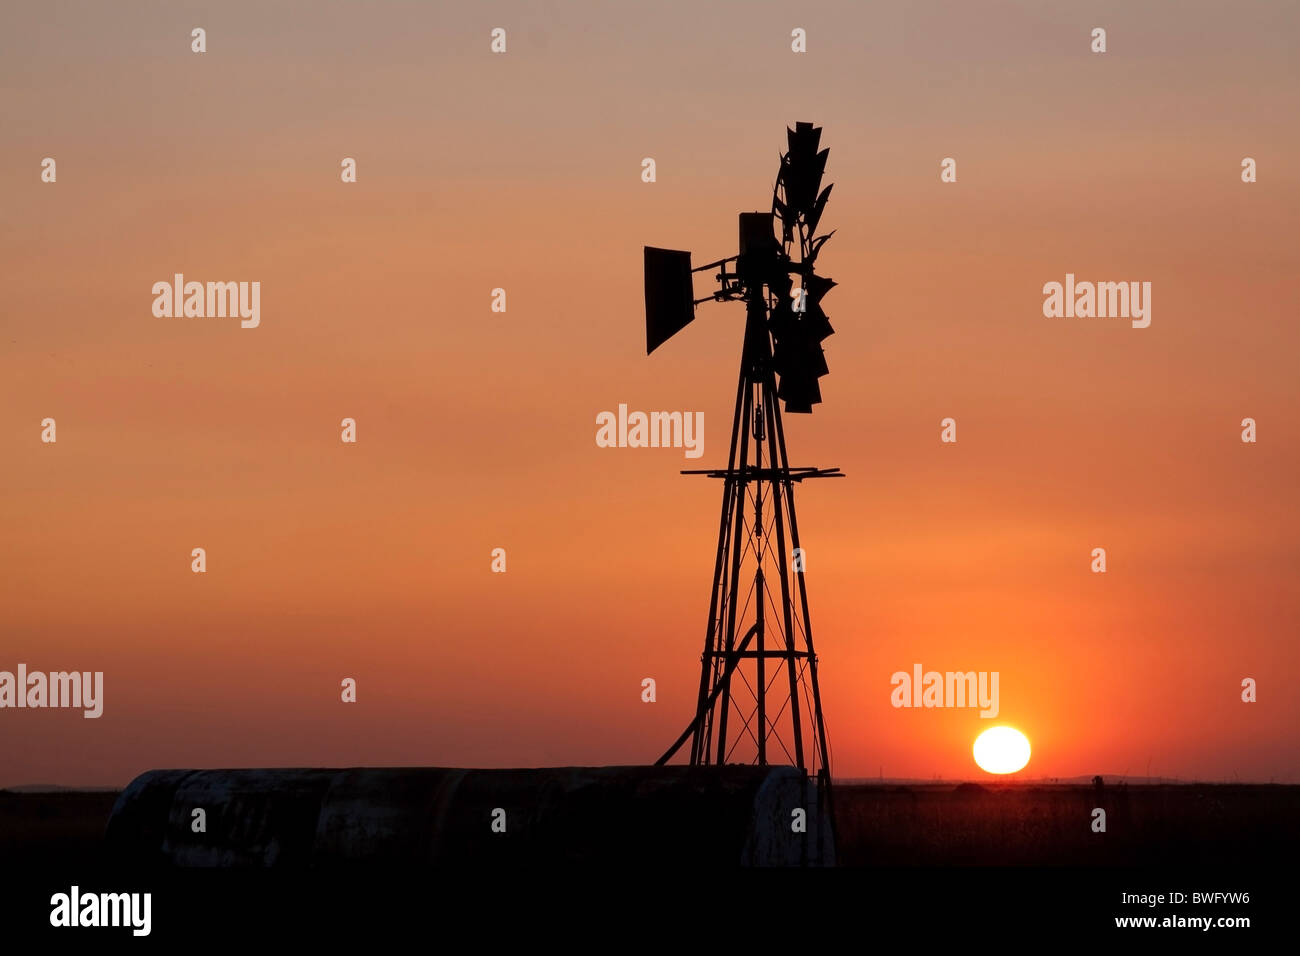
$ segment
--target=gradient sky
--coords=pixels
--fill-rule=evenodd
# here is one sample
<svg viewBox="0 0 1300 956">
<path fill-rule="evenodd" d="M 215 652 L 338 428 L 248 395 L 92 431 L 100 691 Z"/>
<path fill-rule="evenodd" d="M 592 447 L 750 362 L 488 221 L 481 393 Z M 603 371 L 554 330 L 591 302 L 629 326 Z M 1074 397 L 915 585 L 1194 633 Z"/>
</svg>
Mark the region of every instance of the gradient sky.
<svg viewBox="0 0 1300 956">
<path fill-rule="evenodd" d="M 833 194 L 819 269 L 834 278 L 823 406 L 785 423 L 793 463 L 841 466 L 848 478 L 801 487 L 797 498 L 835 775 L 979 779 L 970 743 L 989 723 L 972 710 L 893 710 L 889 675 L 912 667 L 1001 672 L 1001 720 L 1024 729 L 1035 747 L 1026 775 L 1128 774 L 1297 782 L 1300 414 L 1296 367 L 1300 7 L 1269 2 L 1211 3 L 594 3 L 192 3 L 24 3 L 0 10 L 0 271 L 0 669 L 105 671 L 105 713 L 0 710 L 0 783 L 117 784 L 154 767 L 405 764 L 481 766 L 642 763 L 654 760 L 692 716 L 715 544 L 718 484 L 676 472 L 724 462 L 744 310 L 715 304 L 651 358 L 644 355 L 641 245 L 692 248 L 701 262 L 734 253 L 737 211 L 766 208 L 787 124 L 821 124 Z M 1152 282 L 1153 323 L 1043 318 L 1041 286 L 1065 276 Z M 260 280 L 262 323 L 153 317 L 151 286 L 178 271 L 195 280 Z M 618 407 L 704 411 L 705 452 L 597 448 L 594 416 Z M 359 703 L 339 703 L 341 677 L 358 679 Z M 1108 29 L 1108 54 L 1088 52 L 1092 27 Z M 358 184 L 339 182 L 341 157 L 358 159 Z M 939 421 L 957 418 L 959 443 L 940 444 Z M 509 53 L 488 52 L 494 26 L 508 29 Z M 1239 702 L 1242 677 L 1259 681 L 1259 703 Z M 489 573 L 491 548 L 507 548 L 508 573 Z M 338 441 L 343 416 L 358 420 L 357 445 Z M 207 548 L 209 573 L 190 573 L 190 550 Z M 1089 572 L 1092 548 L 1108 549 L 1109 573 Z M 38 180 L 43 156 L 58 160 L 58 184 Z M 942 157 L 957 158 L 958 183 L 939 182 Z M 789 52 L 793 27 L 808 30 L 808 54 Z M 1259 161 L 1258 183 L 1239 181 L 1243 156 Z M 58 444 L 39 442 L 44 417 L 58 419 Z M 207 29 L 208 53 L 190 53 L 192 27 Z M 1258 420 L 1258 444 L 1238 439 L 1245 416 Z M 657 678 L 658 703 L 640 702 L 644 676 Z M 496 286 L 508 289 L 508 313 L 488 310 Z M 644 156 L 657 159 L 658 182 L 640 182 Z"/>
</svg>

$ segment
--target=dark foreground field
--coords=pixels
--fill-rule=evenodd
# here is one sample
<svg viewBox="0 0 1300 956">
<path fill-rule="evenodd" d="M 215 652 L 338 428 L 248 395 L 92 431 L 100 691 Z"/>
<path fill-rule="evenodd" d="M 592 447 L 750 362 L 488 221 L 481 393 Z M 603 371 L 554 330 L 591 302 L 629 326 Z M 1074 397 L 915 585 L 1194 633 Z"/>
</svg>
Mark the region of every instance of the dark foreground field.
<svg viewBox="0 0 1300 956">
<path fill-rule="evenodd" d="M 847 785 L 836 791 L 840 865 L 855 866 L 1162 866 L 1250 866 L 1293 859 L 1300 842 L 1300 787 L 1275 785 L 1133 785 L 1103 786 L 1009 784 L 991 785 Z M 1106 810 L 1106 832 L 1092 832 L 1094 808 Z"/>
<path fill-rule="evenodd" d="M 972 784 L 895 785 L 840 785 L 835 792 L 841 866 L 925 867 L 932 866 L 1259 866 L 1291 861 L 1300 845 L 1300 787 L 1279 785 L 1117 785 L 1098 790 L 1091 786 L 1012 784 L 985 786 Z M 37 793 L 0 792 L 0 861 L 39 867 L 103 864 L 102 837 L 117 793 L 65 791 Z M 1106 833 L 1092 832 L 1093 809 L 1106 810 Z"/>
</svg>

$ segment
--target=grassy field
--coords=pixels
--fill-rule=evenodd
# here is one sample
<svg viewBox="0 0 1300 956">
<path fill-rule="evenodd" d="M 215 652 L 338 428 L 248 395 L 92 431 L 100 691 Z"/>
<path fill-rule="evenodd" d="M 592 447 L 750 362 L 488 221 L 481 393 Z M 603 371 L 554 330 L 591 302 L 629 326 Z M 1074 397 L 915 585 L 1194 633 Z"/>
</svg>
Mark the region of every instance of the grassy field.
<svg viewBox="0 0 1300 956">
<path fill-rule="evenodd" d="M 51 864 L 77 866 L 98 862 L 104 830 L 117 796 L 116 792 L 96 791 L 65 791 L 25 793 L 0 790 L 0 859 L 35 867 Z"/>
<path fill-rule="evenodd" d="M 849 785 L 835 791 L 841 865 L 923 866 L 952 865 L 1182 866 L 1187 865 L 1227 866 L 1289 861 L 1300 844 L 1300 787 L 1276 785 L 1195 784 L 1094 786 L 1013 784 L 981 785 Z M 1106 810 L 1106 832 L 1092 831 L 1093 809 Z"/>
</svg>

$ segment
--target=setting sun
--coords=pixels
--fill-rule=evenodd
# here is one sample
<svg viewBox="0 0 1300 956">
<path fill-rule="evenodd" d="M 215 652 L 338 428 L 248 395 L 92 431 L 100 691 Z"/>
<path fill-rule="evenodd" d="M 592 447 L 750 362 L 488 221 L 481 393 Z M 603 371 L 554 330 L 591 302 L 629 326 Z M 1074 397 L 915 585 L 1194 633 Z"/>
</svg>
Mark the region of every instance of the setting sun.
<svg viewBox="0 0 1300 956">
<path fill-rule="evenodd" d="M 973 752 L 974 759 L 978 766 L 987 772 L 997 774 L 1005 774 L 1017 772 L 1027 765 L 1030 757 L 1030 744 L 1025 735 L 1012 727 L 1000 726 L 991 728 L 981 733 L 974 743 Z"/>
</svg>

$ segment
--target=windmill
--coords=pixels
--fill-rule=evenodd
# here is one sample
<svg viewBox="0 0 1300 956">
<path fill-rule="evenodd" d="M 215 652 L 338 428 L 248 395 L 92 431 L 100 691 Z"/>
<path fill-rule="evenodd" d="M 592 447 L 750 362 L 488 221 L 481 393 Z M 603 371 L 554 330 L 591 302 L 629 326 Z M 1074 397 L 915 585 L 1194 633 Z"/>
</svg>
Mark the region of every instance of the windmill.
<svg viewBox="0 0 1300 956">
<path fill-rule="evenodd" d="M 819 149 L 821 128 L 801 122 L 788 132 L 788 150 L 781 158 L 770 212 L 739 213 L 739 254 L 692 268 L 690 252 L 649 247 L 644 248 L 647 355 L 695 319 L 695 306 L 708 301 L 744 301 L 746 320 L 728 463 L 725 468 L 682 472 L 722 479 L 723 487 L 718 542 L 695 717 L 657 764 L 667 763 L 688 743 L 691 765 L 792 763 L 814 781 L 829 820 L 830 771 L 804 569 L 792 486 L 812 478 L 843 477 L 837 468 L 791 467 L 788 459 L 779 402 L 791 413 L 808 413 L 822 400 L 818 380 L 828 372 L 821 343 L 834 331 L 819 303 L 835 283 L 814 273 L 816 257 L 830 235 L 815 235 L 832 187 L 820 187 L 829 150 Z M 692 275 L 716 269 L 717 289 L 710 295 L 695 299 Z"/>
</svg>

